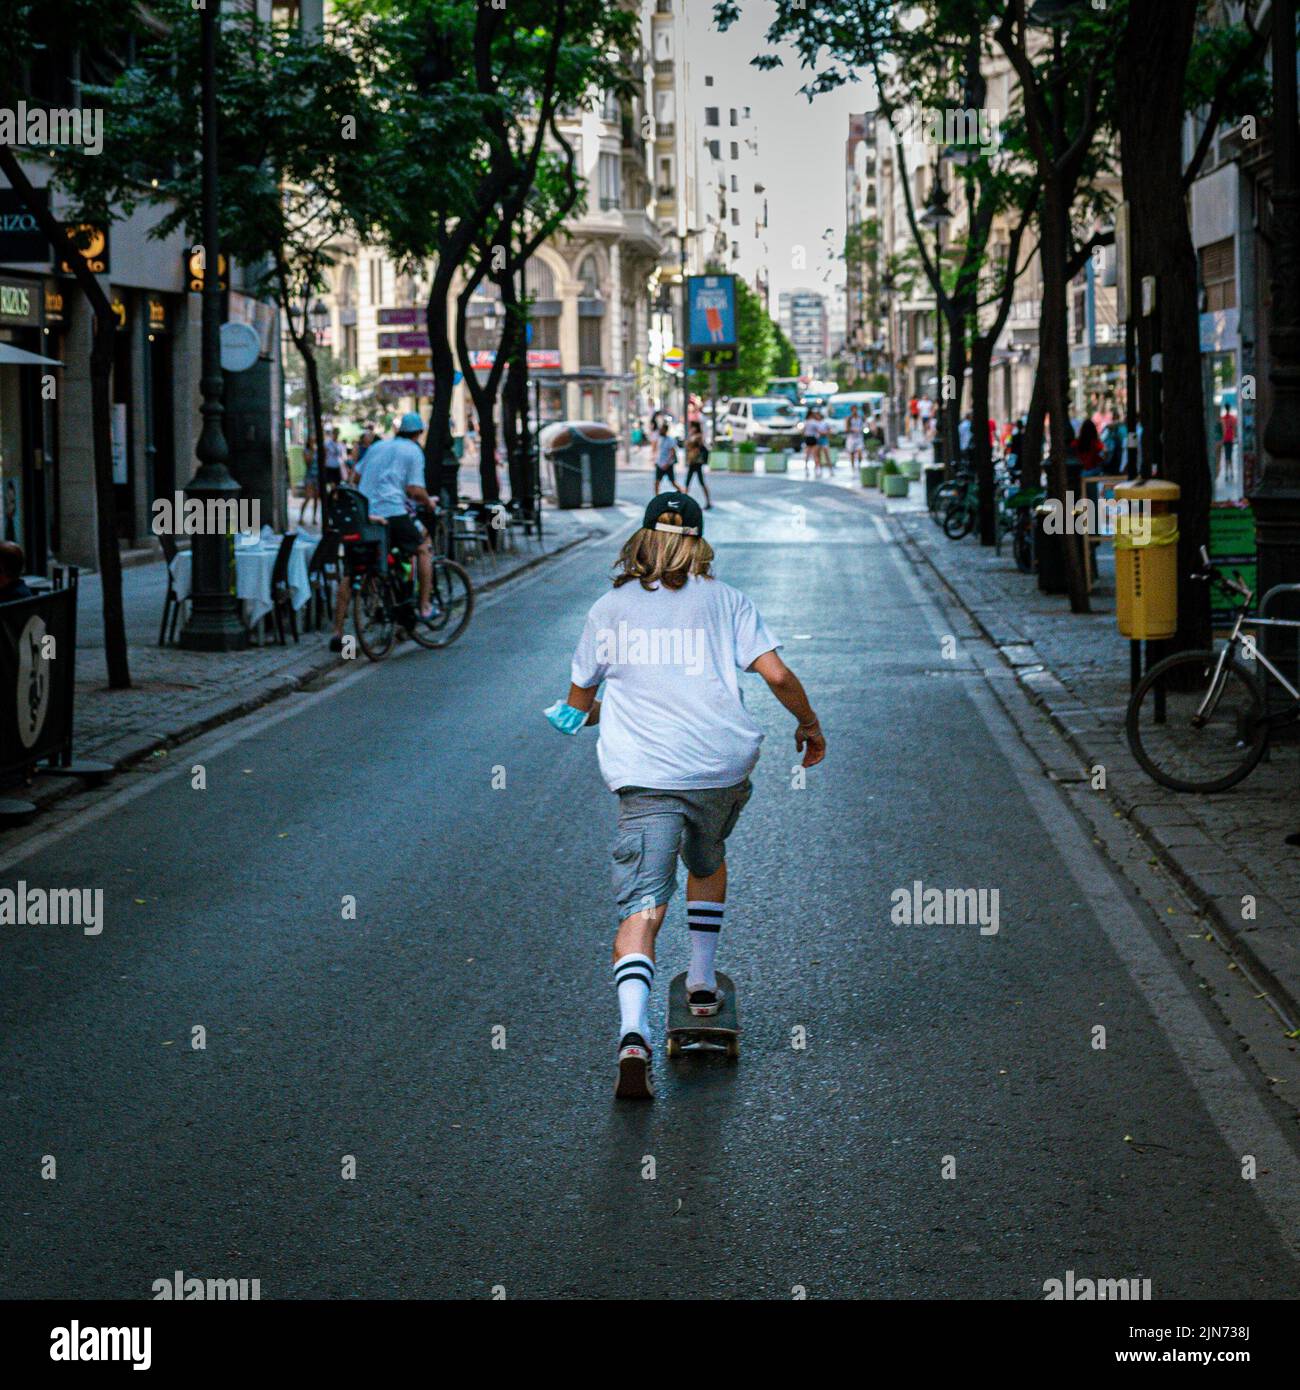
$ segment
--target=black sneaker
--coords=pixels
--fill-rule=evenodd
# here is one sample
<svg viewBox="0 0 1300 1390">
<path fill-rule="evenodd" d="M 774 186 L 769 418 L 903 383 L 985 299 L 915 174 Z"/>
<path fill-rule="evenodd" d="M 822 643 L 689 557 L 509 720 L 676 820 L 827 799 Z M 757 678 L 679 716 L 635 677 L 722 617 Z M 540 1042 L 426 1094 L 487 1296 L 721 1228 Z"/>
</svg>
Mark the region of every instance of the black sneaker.
<svg viewBox="0 0 1300 1390">
<path fill-rule="evenodd" d="M 615 1093 L 616 1098 L 633 1099 L 653 1099 L 652 1055 L 648 1044 L 639 1033 L 629 1032 L 621 1039 L 618 1055 L 618 1080 Z"/>
<path fill-rule="evenodd" d="M 723 997 L 720 989 L 700 987 L 689 991 L 687 999 L 689 1009 L 692 1017 L 714 1017 L 720 1012 Z"/>
</svg>

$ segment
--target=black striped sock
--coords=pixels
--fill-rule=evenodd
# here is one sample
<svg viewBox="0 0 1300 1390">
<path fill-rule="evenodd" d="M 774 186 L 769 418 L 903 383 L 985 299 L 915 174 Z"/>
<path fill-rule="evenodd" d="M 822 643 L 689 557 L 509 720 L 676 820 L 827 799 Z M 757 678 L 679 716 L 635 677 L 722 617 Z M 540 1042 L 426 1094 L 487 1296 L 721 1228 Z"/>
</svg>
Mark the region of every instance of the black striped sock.
<svg viewBox="0 0 1300 1390">
<path fill-rule="evenodd" d="M 725 903 L 702 901 L 688 901 L 687 908 L 691 947 L 691 960 L 687 975 L 688 986 L 694 985 L 712 989 L 717 987 L 714 963 L 725 908 Z"/>
</svg>

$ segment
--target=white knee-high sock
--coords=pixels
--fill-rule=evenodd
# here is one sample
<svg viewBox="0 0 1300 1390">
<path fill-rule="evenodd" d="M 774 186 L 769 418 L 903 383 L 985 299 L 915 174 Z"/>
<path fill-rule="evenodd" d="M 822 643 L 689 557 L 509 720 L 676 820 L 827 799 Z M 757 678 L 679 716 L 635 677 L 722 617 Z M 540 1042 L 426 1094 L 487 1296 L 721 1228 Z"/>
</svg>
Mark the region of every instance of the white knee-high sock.
<svg viewBox="0 0 1300 1390">
<path fill-rule="evenodd" d="M 687 975 L 687 987 L 717 988 L 714 962 L 726 904 L 704 901 L 688 901 L 687 908 L 691 948 L 691 960 Z"/>
<path fill-rule="evenodd" d="M 654 962 L 644 954 L 632 953 L 619 958 L 613 965 L 620 1012 L 620 1038 L 630 1032 L 636 1032 L 649 1042 L 648 1005 L 654 977 Z"/>
</svg>

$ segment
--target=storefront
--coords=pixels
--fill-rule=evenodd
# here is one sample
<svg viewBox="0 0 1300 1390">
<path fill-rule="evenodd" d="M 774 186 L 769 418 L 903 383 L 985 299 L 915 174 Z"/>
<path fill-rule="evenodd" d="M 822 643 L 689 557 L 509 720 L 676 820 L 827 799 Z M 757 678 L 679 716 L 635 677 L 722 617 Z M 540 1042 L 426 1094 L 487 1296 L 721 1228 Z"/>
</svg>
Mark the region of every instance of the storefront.
<svg viewBox="0 0 1300 1390">
<path fill-rule="evenodd" d="M 53 458 L 47 447 L 48 435 L 45 402 L 53 398 L 51 370 L 60 364 L 47 355 L 43 320 L 44 290 L 42 279 L 7 273 L 0 277 L 0 496 L 3 500 L 2 538 L 23 546 L 28 573 L 45 573 L 52 549 L 51 522 L 57 512 Z"/>
</svg>

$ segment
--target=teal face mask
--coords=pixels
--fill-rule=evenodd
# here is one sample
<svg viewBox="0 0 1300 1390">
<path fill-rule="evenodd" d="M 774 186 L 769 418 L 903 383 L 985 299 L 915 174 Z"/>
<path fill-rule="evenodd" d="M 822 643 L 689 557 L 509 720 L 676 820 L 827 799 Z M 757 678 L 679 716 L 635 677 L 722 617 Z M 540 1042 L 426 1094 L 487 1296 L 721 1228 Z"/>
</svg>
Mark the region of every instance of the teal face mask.
<svg viewBox="0 0 1300 1390">
<path fill-rule="evenodd" d="M 584 725 L 588 716 L 588 711 L 578 710 L 561 700 L 556 702 L 544 711 L 545 716 L 554 728 L 565 735 L 575 735 Z"/>
</svg>

